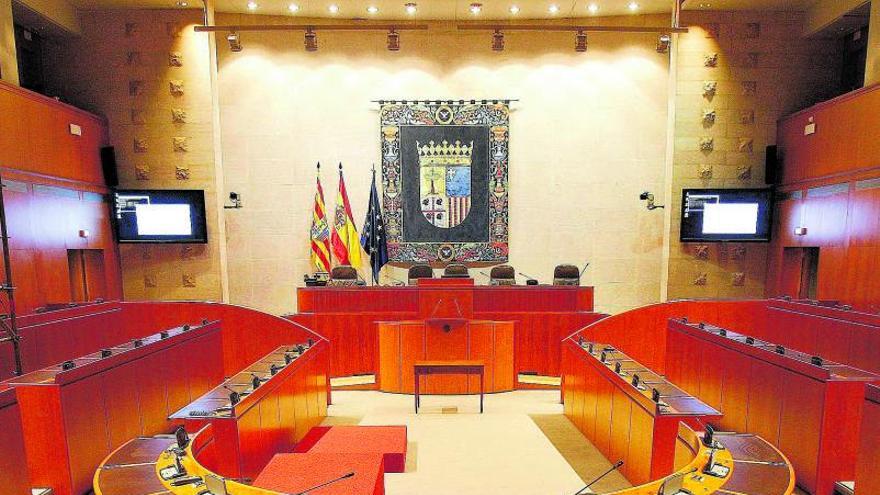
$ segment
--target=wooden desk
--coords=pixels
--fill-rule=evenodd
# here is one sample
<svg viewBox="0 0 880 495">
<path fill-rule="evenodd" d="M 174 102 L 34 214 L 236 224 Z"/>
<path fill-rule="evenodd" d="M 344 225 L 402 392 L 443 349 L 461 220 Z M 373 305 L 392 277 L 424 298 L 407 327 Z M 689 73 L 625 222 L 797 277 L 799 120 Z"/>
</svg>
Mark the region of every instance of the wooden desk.
<svg viewBox="0 0 880 495">
<path fill-rule="evenodd" d="M 420 391 L 419 378 L 423 376 L 439 374 L 445 375 L 452 374 L 479 375 L 480 379 L 480 413 L 483 413 L 484 385 L 484 363 L 481 361 L 469 360 L 461 360 L 457 361 L 419 361 L 415 363 L 414 368 L 415 383 L 414 384 L 414 402 L 417 415 L 420 403 Z"/>
</svg>

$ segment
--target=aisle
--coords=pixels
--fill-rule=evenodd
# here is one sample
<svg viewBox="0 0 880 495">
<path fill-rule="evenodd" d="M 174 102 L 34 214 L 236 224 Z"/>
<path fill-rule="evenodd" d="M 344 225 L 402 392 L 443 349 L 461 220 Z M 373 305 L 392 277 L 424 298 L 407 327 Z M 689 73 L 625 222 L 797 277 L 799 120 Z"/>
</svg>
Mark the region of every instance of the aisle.
<svg viewBox="0 0 880 495">
<path fill-rule="evenodd" d="M 423 396 L 419 416 L 414 415 L 412 396 L 366 391 L 335 391 L 326 424 L 407 425 L 409 442 L 406 473 L 386 475 L 386 494 L 391 495 L 430 495 L 434 494 L 479 495 L 501 493 L 515 495 L 570 495 L 584 485 L 582 480 L 531 417 L 564 421 L 557 391 L 521 391 L 486 396 L 485 414 L 478 414 L 478 398 L 471 396 Z M 444 408 L 457 408 L 457 412 L 442 412 Z"/>
</svg>

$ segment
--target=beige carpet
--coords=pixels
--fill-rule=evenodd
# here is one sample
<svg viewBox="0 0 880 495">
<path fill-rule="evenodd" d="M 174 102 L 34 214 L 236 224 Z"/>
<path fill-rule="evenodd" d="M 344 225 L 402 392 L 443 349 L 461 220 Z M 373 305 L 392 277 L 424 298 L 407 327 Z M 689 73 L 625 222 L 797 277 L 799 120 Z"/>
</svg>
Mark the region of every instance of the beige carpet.
<svg viewBox="0 0 880 495">
<path fill-rule="evenodd" d="M 326 424 L 351 424 L 357 420 L 364 425 L 386 425 L 403 424 L 408 426 L 409 448 L 406 473 L 386 475 L 386 494 L 391 495 L 433 494 L 480 495 L 500 493 L 515 495 L 571 495 L 584 485 L 584 480 L 607 469 L 610 465 L 563 416 L 558 391 L 520 391 L 486 396 L 484 414 L 479 414 L 477 396 L 423 396 L 419 415 L 413 414 L 413 396 L 366 391 L 333 391 L 334 404 L 329 409 Z M 617 476 L 597 487 L 602 489 L 628 486 L 623 478 Z"/>
</svg>

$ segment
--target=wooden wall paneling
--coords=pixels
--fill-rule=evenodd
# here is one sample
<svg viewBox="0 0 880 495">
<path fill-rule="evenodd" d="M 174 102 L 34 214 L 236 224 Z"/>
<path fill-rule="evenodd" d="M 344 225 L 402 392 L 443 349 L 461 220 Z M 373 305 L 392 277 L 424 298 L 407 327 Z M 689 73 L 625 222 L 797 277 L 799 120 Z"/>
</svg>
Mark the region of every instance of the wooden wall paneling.
<svg viewBox="0 0 880 495">
<path fill-rule="evenodd" d="M 500 391 L 513 390 L 516 384 L 515 367 L 515 327 L 513 322 L 493 322 L 493 343 L 494 347 L 493 368 L 493 390 Z M 508 358 L 513 355 L 513 359 Z"/>
<path fill-rule="evenodd" d="M 15 399 L 13 389 L 0 389 L 0 437 L 0 484 L 6 493 L 13 495 L 31 495 L 31 489 L 29 484 L 28 471 L 25 459 L 25 445 L 20 418 L 19 405 Z"/>
<path fill-rule="evenodd" d="M 282 440 L 283 444 L 288 446 L 287 451 L 291 451 L 298 441 L 296 425 L 298 420 L 296 413 L 296 394 L 297 390 L 295 377 L 290 377 L 281 384 L 281 389 L 279 392 L 279 416 L 282 427 Z"/>
<path fill-rule="evenodd" d="M 782 402 L 784 387 L 781 370 L 772 365 L 759 360 L 752 359 L 750 368 L 747 431 L 758 435 L 778 446 L 780 420 L 782 411 Z"/>
<path fill-rule="evenodd" d="M 723 412 L 721 425 L 725 430 L 743 432 L 748 431 L 748 427 L 750 383 L 750 358 L 740 353 L 724 350 L 716 357 L 722 364 L 723 368 L 722 383 L 722 400 L 721 407 L 717 409 Z"/>
<path fill-rule="evenodd" d="M 850 346 L 848 359 L 844 361 L 846 364 L 873 372 L 880 373 L 880 328 L 871 326 L 857 324 L 849 325 L 852 336 L 850 342 Z"/>
<path fill-rule="evenodd" d="M 630 435 L 627 453 L 627 457 L 629 466 L 626 476 L 629 481 L 636 485 L 645 483 L 650 480 L 651 476 L 650 470 L 652 453 L 650 449 L 644 446 L 654 445 L 653 436 L 653 424 L 654 418 L 646 411 L 640 407 L 633 405 L 631 413 Z M 693 458 L 692 455 L 688 459 L 688 463 Z"/>
<path fill-rule="evenodd" d="M 241 466 L 241 476 L 247 478 L 254 479 L 269 459 L 266 454 L 266 450 L 262 448 L 262 441 L 260 407 L 253 407 L 236 419 L 237 426 L 240 452 Z"/>
<path fill-rule="evenodd" d="M 385 390 L 397 390 L 401 388 L 401 339 L 400 324 L 391 322 L 378 322 L 379 354 L 379 372 L 377 378 L 379 387 Z"/>
<path fill-rule="evenodd" d="M 796 467 L 796 477 L 798 484 L 810 492 L 814 492 L 816 487 L 816 475 L 822 428 L 822 412 L 824 408 L 824 384 L 798 374 L 789 372 L 785 374 L 782 400 L 783 404 L 779 427 L 779 440 L 776 444 L 788 457 Z"/>
<path fill-rule="evenodd" d="M 92 480 L 95 469 L 110 452 L 110 436 L 105 413 L 106 409 L 105 394 L 101 377 L 93 375 L 80 381 L 68 384 L 62 389 L 61 400 L 66 438 L 67 454 L 70 459 L 70 469 L 71 483 L 69 493 L 62 489 L 55 491 L 60 495 L 81 495 L 87 493 L 92 487 Z M 55 466 L 46 466 L 51 470 Z M 34 463 L 28 465 L 33 469 Z"/>
<path fill-rule="evenodd" d="M 571 394 L 570 400 L 571 414 L 570 418 L 577 429 L 583 433 L 586 431 L 585 416 L 583 415 L 586 389 L 585 377 L 589 374 L 585 373 L 583 364 L 573 366 L 572 372 L 568 375 L 568 380 L 566 386 L 570 388 Z M 573 360 L 579 360 L 580 357 L 575 356 Z"/>
<path fill-rule="evenodd" d="M 702 346 L 700 359 L 699 376 L 697 386 L 698 392 L 694 395 L 699 396 L 701 400 L 717 410 L 722 411 L 723 399 L 723 388 L 724 364 L 722 360 L 726 357 L 726 352 L 717 350 L 711 346 Z"/>
<path fill-rule="evenodd" d="M 624 391 L 614 386 L 612 394 L 612 406 L 610 448 L 610 456 L 607 458 L 612 462 L 617 462 L 617 460 L 624 460 L 622 472 L 627 478 L 629 475 L 629 461 L 627 457 L 629 448 L 632 411 L 633 405 L 632 401 Z"/>
<path fill-rule="evenodd" d="M 49 418 L 60 417 L 62 408 L 61 396 L 57 391 L 33 387 L 15 390 L 20 410 L 30 410 L 31 414 L 21 415 L 21 422 L 23 437 L 28 439 L 25 446 L 31 486 L 51 487 L 59 494 L 70 494 L 72 490 L 70 458 L 67 454 L 67 436 L 64 422 L 46 420 Z M 61 442 L 62 448 L 55 448 Z M 100 449 L 100 436 L 98 440 Z"/>
<path fill-rule="evenodd" d="M 143 358 L 135 369 L 135 382 L 139 391 L 139 404 L 141 415 L 142 435 L 147 436 L 168 432 L 168 423 L 166 419 L 170 408 L 168 404 L 168 381 L 164 375 L 155 371 L 161 369 L 164 363 L 161 354 L 155 353 Z"/>
<path fill-rule="evenodd" d="M 142 422 L 143 414 L 140 407 L 140 387 L 131 384 L 138 384 L 138 368 L 142 360 L 132 362 L 121 365 L 106 373 L 102 373 L 99 377 L 105 396 L 106 413 L 109 442 L 109 448 L 113 450 L 130 440 L 141 435 L 143 431 L 143 426 Z"/>
<path fill-rule="evenodd" d="M 301 374 L 297 374 L 293 377 L 295 392 L 295 406 L 296 428 L 296 435 L 297 441 L 301 441 L 309 431 L 309 415 L 308 402 L 306 388 L 306 378 Z"/>
<path fill-rule="evenodd" d="M 585 373 L 583 380 L 582 388 L 583 392 L 583 408 L 582 412 L 583 422 L 583 427 L 582 431 L 587 438 L 596 438 L 597 426 L 599 423 L 597 416 L 599 385 L 600 378 L 597 374 L 591 373 Z"/>
<path fill-rule="evenodd" d="M 268 453 L 262 457 L 267 464 L 273 454 L 284 451 L 284 442 L 282 433 L 280 409 L 279 408 L 279 394 L 274 393 L 262 399 L 257 406 L 259 409 L 260 425 L 261 445 L 263 451 Z M 264 465 L 260 467 L 260 471 Z"/>
<path fill-rule="evenodd" d="M 860 433 L 860 439 L 855 480 L 855 495 L 871 495 L 880 492 L 880 472 L 877 468 L 880 464 L 880 451 L 877 447 L 880 443 L 880 388 L 872 386 L 867 389 L 866 399 L 863 408 L 863 414 Z"/>
<path fill-rule="evenodd" d="M 598 381 L 597 393 L 596 431 L 594 444 L 606 457 L 610 459 L 611 447 L 611 421 L 606 422 L 606 418 L 612 418 L 612 409 L 613 392 L 614 386 L 608 381 L 600 378 Z"/>
<path fill-rule="evenodd" d="M 403 393 L 414 393 L 414 365 L 416 361 L 422 360 L 426 359 L 425 351 L 426 333 L 425 325 L 421 323 L 400 323 L 402 357 L 401 362 L 401 384 Z M 421 383 L 420 386 L 426 385 Z"/>
<path fill-rule="evenodd" d="M 429 321 L 424 325 L 425 331 L 425 360 L 463 360 L 468 358 L 468 343 L 471 322 L 457 327 L 453 327 L 449 330 L 445 329 L 443 324 L 433 324 Z M 467 389 L 467 377 L 454 375 L 438 375 L 424 377 L 426 382 L 425 393 L 432 394 L 439 394 L 450 393 Z"/>
<path fill-rule="evenodd" d="M 826 406 L 822 420 L 818 467 L 815 484 L 815 493 L 819 495 L 833 495 L 835 482 L 841 480 L 853 480 L 856 475 L 856 459 L 859 449 L 861 421 L 865 401 L 866 387 L 865 382 L 832 382 L 825 390 L 824 402 Z"/>
<path fill-rule="evenodd" d="M 485 362 L 484 373 L 484 385 L 486 390 L 495 390 L 495 368 L 492 363 L 495 363 L 495 333 L 496 331 L 492 322 L 479 321 L 472 321 L 469 325 L 468 348 L 468 354 L 467 359 L 472 360 L 479 360 Z M 469 375 L 466 377 L 467 383 L 467 393 L 479 393 L 480 389 L 480 377 Z"/>
</svg>

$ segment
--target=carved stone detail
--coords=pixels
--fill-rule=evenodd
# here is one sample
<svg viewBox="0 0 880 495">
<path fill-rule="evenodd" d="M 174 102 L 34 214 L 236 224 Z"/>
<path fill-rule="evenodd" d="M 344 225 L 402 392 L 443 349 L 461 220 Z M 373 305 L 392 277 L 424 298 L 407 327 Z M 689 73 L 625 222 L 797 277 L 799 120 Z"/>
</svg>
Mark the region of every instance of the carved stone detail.
<svg viewBox="0 0 880 495">
<path fill-rule="evenodd" d="M 758 66 L 760 58 L 760 52 L 749 52 L 747 55 L 746 66 L 750 68 L 754 68 Z"/>
<path fill-rule="evenodd" d="M 184 153 L 189 151 L 189 145 L 187 137 L 172 137 L 172 142 L 173 152 Z"/>
<path fill-rule="evenodd" d="M 146 119 L 145 112 L 143 109 L 133 108 L 130 111 L 130 118 L 132 124 L 146 124 Z"/>
<path fill-rule="evenodd" d="M 748 96 L 753 96 L 757 94 L 757 81 L 742 81 L 741 83 L 742 91 L 743 95 Z"/>
<path fill-rule="evenodd" d="M 708 281 L 708 274 L 704 272 L 697 274 L 692 283 L 693 285 L 698 286 L 706 286 Z"/>
<path fill-rule="evenodd" d="M 182 286 L 185 287 L 192 288 L 196 287 L 196 279 L 194 275 L 190 274 L 183 274 L 182 277 Z"/>
<path fill-rule="evenodd" d="M 755 111 L 750 109 L 748 110 L 741 110 L 739 117 L 739 123 L 745 125 L 750 125 L 754 124 L 755 120 Z"/>
<path fill-rule="evenodd" d="M 737 178 L 742 181 L 746 181 L 751 179 L 752 175 L 752 169 L 751 165 L 746 165 L 737 167 Z"/>
<path fill-rule="evenodd" d="M 153 288 L 157 287 L 157 283 L 156 276 L 154 275 L 145 275 L 144 278 L 144 287 L 147 288 Z"/>
<path fill-rule="evenodd" d="M 745 246 L 735 246 L 730 249 L 730 256 L 731 260 L 736 261 L 740 261 L 745 259 L 747 250 Z"/>
<path fill-rule="evenodd" d="M 697 259 L 702 260 L 709 260 L 709 246 L 705 245 L 699 245 L 694 248 L 694 255 Z"/>
<path fill-rule="evenodd" d="M 754 141 L 752 138 L 740 138 L 738 144 L 738 151 L 745 153 L 753 153 Z"/>
<path fill-rule="evenodd" d="M 698 170 L 700 178 L 704 180 L 708 180 L 713 178 L 713 168 L 712 164 L 703 163 L 698 166 Z"/>
<path fill-rule="evenodd" d="M 169 67 L 183 67 L 183 55 L 179 52 L 171 52 L 169 55 Z"/>
<path fill-rule="evenodd" d="M 139 165 L 135 167 L 135 175 L 137 180 L 143 181 L 150 180 L 150 170 L 149 166 L 145 165 Z"/>
<path fill-rule="evenodd" d="M 719 56 L 717 52 L 711 53 L 704 55 L 704 67 L 715 68 L 718 64 L 718 60 Z"/>
<path fill-rule="evenodd" d="M 183 166 L 176 166 L 175 175 L 176 179 L 181 181 L 189 180 L 191 175 L 189 167 Z"/>
<path fill-rule="evenodd" d="M 745 273 L 741 272 L 733 272 L 731 282 L 732 286 L 740 287 L 745 285 Z"/>
<path fill-rule="evenodd" d="M 704 109 L 702 115 L 702 122 L 705 127 L 710 127 L 715 124 L 717 115 L 715 109 Z"/>
<path fill-rule="evenodd" d="M 172 118 L 172 123 L 186 123 L 188 115 L 186 110 L 181 108 L 171 108 Z"/>
<path fill-rule="evenodd" d="M 143 153 L 147 152 L 148 148 L 148 144 L 146 138 L 137 138 L 137 137 L 133 139 L 133 151 L 136 153 Z"/>
<path fill-rule="evenodd" d="M 132 37 L 139 33 L 139 28 L 137 24 L 133 22 L 129 22 L 125 23 L 125 36 L 128 37 Z"/>
<path fill-rule="evenodd" d="M 142 65 L 142 55 L 140 51 L 131 51 L 127 53 L 126 61 L 127 65 L 132 66 L 137 66 Z"/>
<path fill-rule="evenodd" d="M 700 150 L 704 152 L 710 152 L 714 150 L 714 137 L 702 137 L 699 142 Z"/>
<path fill-rule="evenodd" d="M 169 83 L 169 90 L 172 95 L 176 96 L 180 96 L 184 94 L 184 82 L 181 80 L 170 80 Z"/>
<path fill-rule="evenodd" d="M 717 93 L 717 81 L 707 81 L 709 80 L 703 82 L 703 96 L 708 99 L 712 99 Z"/>
</svg>

